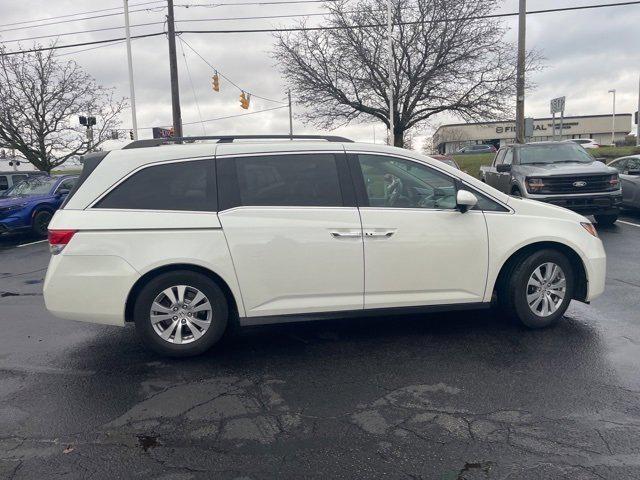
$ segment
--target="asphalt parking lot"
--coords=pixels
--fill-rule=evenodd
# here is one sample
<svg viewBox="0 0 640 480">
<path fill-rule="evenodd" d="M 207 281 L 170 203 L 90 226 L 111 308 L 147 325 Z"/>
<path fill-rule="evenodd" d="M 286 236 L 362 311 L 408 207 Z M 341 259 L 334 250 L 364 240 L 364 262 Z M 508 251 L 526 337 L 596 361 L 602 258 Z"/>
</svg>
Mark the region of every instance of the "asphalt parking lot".
<svg viewBox="0 0 640 480">
<path fill-rule="evenodd" d="M 574 303 L 559 326 L 545 331 L 525 331 L 487 311 L 400 318 L 396 317 L 270 327 L 243 331 L 203 357 L 185 360 L 164 359 L 143 351 L 131 326 L 123 329 L 55 319 L 45 311 L 41 291 L 49 255 L 47 244 L 28 237 L 0 238 L 0 477 L 13 479 L 60 478 L 262 479 L 267 478 L 550 479 L 640 479 L 640 215 L 626 214 L 615 227 L 599 230 L 609 257 L 606 293 L 590 306 Z"/>
</svg>

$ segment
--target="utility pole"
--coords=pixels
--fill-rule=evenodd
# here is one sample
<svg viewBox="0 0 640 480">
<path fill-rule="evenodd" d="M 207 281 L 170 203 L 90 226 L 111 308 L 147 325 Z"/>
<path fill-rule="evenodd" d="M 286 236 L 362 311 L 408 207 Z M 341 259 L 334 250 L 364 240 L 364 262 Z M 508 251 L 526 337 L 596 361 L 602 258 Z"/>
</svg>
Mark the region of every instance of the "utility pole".
<svg viewBox="0 0 640 480">
<path fill-rule="evenodd" d="M 637 122 L 636 141 L 636 146 L 640 147 L 640 75 L 639 77 L 639 81 L 638 100 L 638 104 L 637 117 L 636 124 Z"/>
<path fill-rule="evenodd" d="M 524 113 L 525 101 L 525 52 L 526 30 L 526 0 L 519 0 L 519 17 L 518 40 L 517 70 L 516 89 L 516 143 L 525 143 Z"/>
<path fill-rule="evenodd" d="M 388 57 L 389 79 L 388 77 L 389 94 L 388 92 L 389 100 L 389 145 L 395 146 L 394 121 L 393 81 L 394 75 L 394 65 L 392 47 L 392 7 L 391 0 L 387 0 L 387 37 Z"/>
<path fill-rule="evenodd" d="M 292 112 L 292 107 L 291 92 L 289 89 L 287 93 L 288 97 L 289 118 L 289 134 L 291 139 L 293 139 L 293 133 Z"/>
<path fill-rule="evenodd" d="M 612 93 L 613 95 L 612 119 L 611 143 L 613 147 L 614 144 L 615 146 L 615 128 L 616 106 L 616 89 L 613 89 L 608 91 L 608 93 Z"/>
<path fill-rule="evenodd" d="M 126 35 L 127 58 L 128 62 L 128 70 L 130 91 L 133 134 L 133 139 L 138 141 L 137 120 L 135 98 L 135 93 L 133 71 L 132 60 L 131 43 L 130 30 L 129 13 L 128 0 L 124 0 L 125 31 Z"/>
<path fill-rule="evenodd" d="M 168 0 L 168 11 L 167 20 L 168 32 L 169 54 L 171 89 L 174 137 L 183 137 L 179 91 L 177 61 L 175 35 L 174 10 L 173 0 Z"/>
</svg>

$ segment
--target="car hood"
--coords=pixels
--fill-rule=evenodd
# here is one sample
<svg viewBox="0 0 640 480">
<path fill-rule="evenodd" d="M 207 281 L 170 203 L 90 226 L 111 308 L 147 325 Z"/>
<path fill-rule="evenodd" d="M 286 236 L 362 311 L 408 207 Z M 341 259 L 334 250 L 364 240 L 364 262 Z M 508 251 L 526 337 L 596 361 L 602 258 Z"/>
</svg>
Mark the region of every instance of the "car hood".
<svg viewBox="0 0 640 480">
<path fill-rule="evenodd" d="M 579 222 L 590 222 L 590 220 L 580 214 L 565 208 L 555 205 L 525 198 L 509 196 L 507 204 L 519 214 L 543 217 L 549 217 L 557 219 L 569 220 Z"/>
<path fill-rule="evenodd" d="M 4 197 L 0 197 L 0 209 L 17 205 L 21 205 L 36 200 L 47 197 L 46 195 L 37 195 L 35 196 L 13 197 L 6 198 Z"/>
<path fill-rule="evenodd" d="M 526 175 L 546 176 L 559 175 L 586 175 L 609 174 L 616 174 L 617 170 L 598 161 L 594 161 L 590 163 L 557 163 L 529 165 L 517 165 L 518 171 Z"/>
</svg>

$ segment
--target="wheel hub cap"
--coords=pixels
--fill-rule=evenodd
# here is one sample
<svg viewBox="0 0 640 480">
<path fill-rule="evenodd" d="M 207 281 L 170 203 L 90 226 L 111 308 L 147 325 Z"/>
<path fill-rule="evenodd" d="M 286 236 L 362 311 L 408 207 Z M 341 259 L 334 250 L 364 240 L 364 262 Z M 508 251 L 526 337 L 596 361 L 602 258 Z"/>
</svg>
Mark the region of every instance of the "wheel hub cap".
<svg viewBox="0 0 640 480">
<path fill-rule="evenodd" d="M 566 277 L 561 267 L 550 261 L 539 266 L 534 270 L 529 278 L 527 285 L 526 297 L 529 307 L 534 314 L 541 317 L 546 317 L 551 315 L 556 312 L 562 303 L 566 294 Z"/>
<path fill-rule="evenodd" d="M 155 332 L 165 341 L 175 344 L 186 344 L 197 340 L 204 335 L 209 328 L 213 317 L 213 310 L 208 298 L 195 287 L 184 285 L 177 285 L 168 288 L 159 293 L 153 301 L 150 311 L 150 320 Z"/>
</svg>

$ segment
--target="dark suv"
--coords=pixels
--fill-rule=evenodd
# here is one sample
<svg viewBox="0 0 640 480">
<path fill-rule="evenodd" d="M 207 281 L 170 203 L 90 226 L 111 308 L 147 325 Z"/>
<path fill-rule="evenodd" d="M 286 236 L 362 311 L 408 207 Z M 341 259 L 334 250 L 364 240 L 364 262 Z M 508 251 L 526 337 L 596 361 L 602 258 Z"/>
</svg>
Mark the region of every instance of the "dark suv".
<svg viewBox="0 0 640 480">
<path fill-rule="evenodd" d="M 542 142 L 514 145 L 503 147 L 497 152 L 492 165 L 480 167 L 481 180 L 505 193 L 561 206 L 586 215 L 594 215 L 598 224 L 611 225 L 617 220 L 622 199 L 621 186 L 617 170 L 607 166 L 590 155 L 580 146 L 570 141 L 561 142 Z"/>
</svg>

